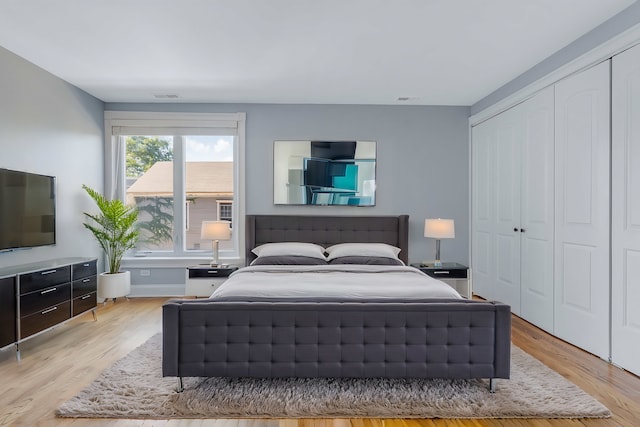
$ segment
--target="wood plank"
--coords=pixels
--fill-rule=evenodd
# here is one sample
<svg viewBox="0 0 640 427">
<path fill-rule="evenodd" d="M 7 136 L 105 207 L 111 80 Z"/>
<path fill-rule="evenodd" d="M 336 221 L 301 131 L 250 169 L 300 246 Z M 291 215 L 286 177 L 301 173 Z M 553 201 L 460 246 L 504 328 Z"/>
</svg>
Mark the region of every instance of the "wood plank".
<svg viewBox="0 0 640 427">
<path fill-rule="evenodd" d="M 21 344 L 22 362 L 17 362 L 12 347 L 0 351 L 0 379 L 2 386 L 0 397 L 0 426 L 93 427 L 488 427 L 591 427 L 640 426 L 640 378 L 560 340 L 546 333 L 517 317 L 513 317 L 513 342 L 521 348 L 576 384 L 611 409 L 614 415 L 611 419 L 571 420 L 488 419 L 474 420 L 408 419 L 330 419 L 160 420 L 60 419 L 55 417 L 55 409 L 90 383 L 98 374 L 161 330 L 161 308 L 164 298 L 138 298 L 99 305 L 97 322 L 88 314 Z"/>
</svg>

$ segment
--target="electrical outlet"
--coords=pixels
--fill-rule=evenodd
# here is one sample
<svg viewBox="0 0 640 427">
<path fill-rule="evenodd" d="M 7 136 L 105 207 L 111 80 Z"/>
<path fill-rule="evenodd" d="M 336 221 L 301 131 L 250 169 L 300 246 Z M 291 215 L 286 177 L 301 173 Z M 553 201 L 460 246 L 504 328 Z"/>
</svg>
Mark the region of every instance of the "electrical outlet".
<svg viewBox="0 0 640 427">
<path fill-rule="evenodd" d="M 140 269 L 140 276 L 150 276 L 150 270 L 146 269 L 142 269 L 141 271 Z"/>
</svg>

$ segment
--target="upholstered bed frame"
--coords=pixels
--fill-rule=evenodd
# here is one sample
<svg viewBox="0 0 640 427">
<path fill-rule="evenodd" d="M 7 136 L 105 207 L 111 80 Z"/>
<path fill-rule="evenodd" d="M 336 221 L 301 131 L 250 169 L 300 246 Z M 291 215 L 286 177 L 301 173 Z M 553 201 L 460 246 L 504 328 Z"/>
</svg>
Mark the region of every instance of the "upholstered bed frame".
<svg viewBox="0 0 640 427">
<path fill-rule="evenodd" d="M 394 216 L 313 216 L 263 215 L 247 215 L 245 233 L 246 239 L 245 252 L 247 265 L 256 257 L 250 250 L 261 244 L 273 242 L 311 242 L 327 247 L 334 244 L 347 242 L 354 243 L 386 243 L 400 248 L 399 258 L 408 265 L 408 215 Z"/>
<path fill-rule="evenodd" d="M 163 306 L 163 376 L 184 377 L 381 377 L 414 378 L 487 378 L 493 392 L 495 378 L 510 378 L 510 306 L 496 302 L 450 299 L 434 299 L 405 302 L 267 302 L 263 301 L 221 302 L 207 300 L 171 300 Z M 326 245 L 344 242 L 384 242 L 400 247 L 402 260 L 408 262 L 408 216 L 363 217 L 251 215 L 246 218 L 247 264 L 253 259 L 252 248 L 263 243 L 283 241 L 304 241 Z"/>
</svg>

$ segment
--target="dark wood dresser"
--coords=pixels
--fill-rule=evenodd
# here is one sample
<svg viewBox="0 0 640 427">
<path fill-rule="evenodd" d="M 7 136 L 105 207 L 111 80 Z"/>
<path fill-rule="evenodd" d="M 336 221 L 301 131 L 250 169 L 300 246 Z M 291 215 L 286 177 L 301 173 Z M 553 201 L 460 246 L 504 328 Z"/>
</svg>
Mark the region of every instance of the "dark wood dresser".
<svg viewBox="0 0 640 427">
<path fill-rule="evenodd" d="M 2 306 L 8 314 L 3 313 L 3 319 L 7 317 L 6 322 L 0 323 L 0 348 L 15 343 L 18 360 L 20 356 L 19 343 L 25 340 L 89 311 L 93 311 L 94 317 L 97 304 L 97 260 L 86 258 L 63 258 L 0 269 L 0 296 L 13 294 L 13 305 L 10 299 L 2 298 Z"/>
</svg>

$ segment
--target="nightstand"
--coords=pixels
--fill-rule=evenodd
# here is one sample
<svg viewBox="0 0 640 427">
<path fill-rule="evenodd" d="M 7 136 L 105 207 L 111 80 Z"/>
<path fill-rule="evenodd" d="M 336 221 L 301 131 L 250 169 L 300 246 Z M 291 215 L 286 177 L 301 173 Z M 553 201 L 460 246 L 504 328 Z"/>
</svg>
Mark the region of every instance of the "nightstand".
<svg viewBox="0 0 640 427">
<path fill-rule="evenodd" d="M 470 269 L 466 266 L 455 262 L 443 262 L 441 267 L 436 267 L 431 263 L 412 263 L 411 266 L 419 269 L 423 272 L 430 276 L 440 280 L 448 284 L 459 292 L 461 296 L 468 299 L 472 297 L 472 285 Z"/>
<path fill-rule="evenodd" d="M 198 265 L 196 266 L 189 266 L 186 270 L 186 277 L 185 296 L 205 297 L 209 297 L 220 285 L 226 281 L 230 274 L 237 270 L 239 267 L 227 267 L 223 268 L 217 267 L 212 267 L 208 265 Z"/>
</svg>

